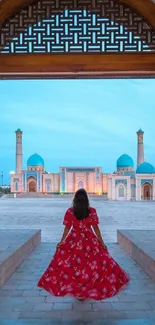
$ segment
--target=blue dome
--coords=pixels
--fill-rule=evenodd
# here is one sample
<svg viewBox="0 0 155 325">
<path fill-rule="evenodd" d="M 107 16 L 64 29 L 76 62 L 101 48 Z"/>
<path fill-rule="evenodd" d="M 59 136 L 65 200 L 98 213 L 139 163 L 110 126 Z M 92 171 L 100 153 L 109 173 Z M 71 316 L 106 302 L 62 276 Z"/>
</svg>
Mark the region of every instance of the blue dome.
<svg viewBox="0 0 155 325">
<path fill-rule="evenodd" d="M 155 169 L 154 168 L 152 164 L 151 166 L 151 164 L 147 162 L 144 162 L 140 164 L 137 168 L 136 173 L 141 174 L 150 174 L 155 173 Z"/>
<path fill-rule="evenodd" d="M 39 155 L 35 153 L 34 155 L 33 153 L 32 157 L 31 155 L 27 161 L 27 165 L 30 166 L 44 166 L 44 162 L 43 158 Z"/>
<path fill-rule="evenodd" d="M 132 167 L 132 168 L 134 167 L 134 163 L 132 158 L 128 155 L 126 154 L 124 154 L 118 158 L 117 163 L 117 168 L 125 168 Z"/>
</svg>

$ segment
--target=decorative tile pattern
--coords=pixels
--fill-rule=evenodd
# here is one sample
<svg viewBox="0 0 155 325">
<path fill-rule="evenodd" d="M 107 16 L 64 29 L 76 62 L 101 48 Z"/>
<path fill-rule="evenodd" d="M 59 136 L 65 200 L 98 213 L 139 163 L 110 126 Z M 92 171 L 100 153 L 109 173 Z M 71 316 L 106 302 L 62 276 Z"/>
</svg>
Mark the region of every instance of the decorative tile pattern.
<svg viewBox="0 0 155 325">
<path fill-rule="evenodd" d="M 127 186 L 127 180 L 123 180 L 125 179 L 121 180 L 115 180 L 115 185 L 121 184 L 125 184 L 123 185 Z"/>
<path fill-rule="evenodd" d="M 145 184 L 146 183 L 150 183 L 148 184 L 153 185 L 153 179 L 142 179 L 141 181 L 141 185 Z"/>
</svg>

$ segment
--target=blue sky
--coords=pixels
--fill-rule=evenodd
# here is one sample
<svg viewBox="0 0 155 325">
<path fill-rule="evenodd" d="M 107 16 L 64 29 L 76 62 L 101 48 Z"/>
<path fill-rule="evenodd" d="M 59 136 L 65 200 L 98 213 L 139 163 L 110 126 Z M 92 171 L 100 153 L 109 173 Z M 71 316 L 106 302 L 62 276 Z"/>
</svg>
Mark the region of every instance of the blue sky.
<svg viewBox="0 0 155 325">
<path fill-rule="evenodd" d="M 23 168 L 26 169 L 26 162 L 29 156 L 36 152 L 44 158 L 46 170 L 52 172 L 59 172 L 59 166 L 101 166 L 104 172 L 113 172 L 116 167 L 116 161 L 119 156 L 124 153 L 131 155 L 134 160 L 136 166 L 136 153 L 137 149 L 136 134 L 137 129 L 141 127 L 145 132 L 145 159 L 155 165 L 155 98 L 154 94 L 155 86 L 155 80 L 60 80 L 12 81 L 0 81 L 0 104 L 1 108 L 0 113 L 1 132 L 0 143 L 0 169 L 4 174 L 4 183 L 9 183 L 9 172 L 15 169 L 15 135 L 14 131 L 19 127 L 23 130 Z"/>
</svg>

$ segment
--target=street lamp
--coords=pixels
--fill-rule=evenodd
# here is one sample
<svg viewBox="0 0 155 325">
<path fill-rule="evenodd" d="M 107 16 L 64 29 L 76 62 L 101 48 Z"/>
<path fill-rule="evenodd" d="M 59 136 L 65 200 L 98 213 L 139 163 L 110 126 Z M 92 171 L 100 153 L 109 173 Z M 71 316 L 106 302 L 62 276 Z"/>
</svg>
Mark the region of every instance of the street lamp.
<svg viewBox="0 0 155 325">
<path fill-rule="evenodd" d="M 1 185 L 3 188 L 3 171 L 1 171 Z"/>
</svg>

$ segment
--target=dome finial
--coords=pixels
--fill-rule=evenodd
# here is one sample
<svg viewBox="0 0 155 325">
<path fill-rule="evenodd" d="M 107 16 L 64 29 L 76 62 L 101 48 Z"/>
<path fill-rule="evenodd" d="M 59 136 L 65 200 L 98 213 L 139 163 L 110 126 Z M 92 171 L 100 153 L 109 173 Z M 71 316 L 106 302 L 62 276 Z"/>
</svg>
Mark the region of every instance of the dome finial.
<svg viewBox="0 0 155 325">
<path fill-rule="evenodd" d="M 141 129 L 143 128 L 138 128 L 140 129 L 136 132 L 139 133 L 143 133 L 145 132 Z"/>
<path fill-rule="evenodd" d="M 20 128 L 16 128 L 18 129 L 14 132 L 18 133 L 22 133 L 23 132 Z"/>
</svg>

